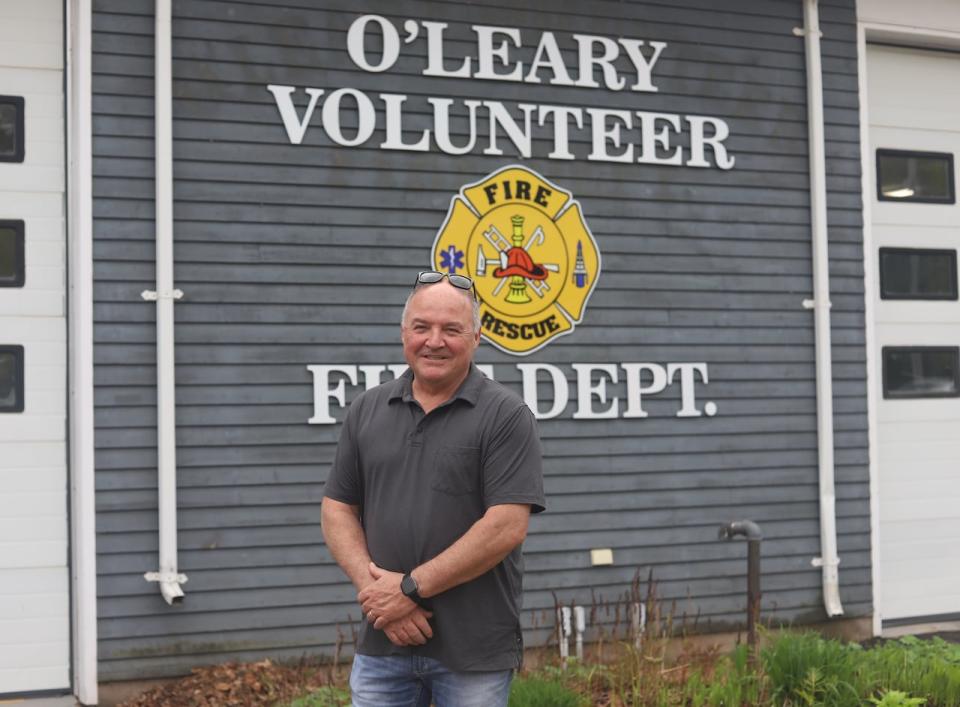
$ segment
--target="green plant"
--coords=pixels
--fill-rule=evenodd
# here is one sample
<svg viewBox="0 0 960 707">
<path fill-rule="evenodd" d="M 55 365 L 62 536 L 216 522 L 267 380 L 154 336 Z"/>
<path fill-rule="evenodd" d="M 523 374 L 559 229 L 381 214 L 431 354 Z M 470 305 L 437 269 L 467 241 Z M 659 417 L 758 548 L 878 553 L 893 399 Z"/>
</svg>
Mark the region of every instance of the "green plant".
<svg viewBox="0 0 960 707">
<path fill-rule="evenodd" d="M 843 644 L 838 641 L 825 639 L 814 633 L 788 633 L 777 638 L 771 646 L 762 652 L 763 665 L 770 682 L 772 694 L 775 704 L 788 705 L 806 705 L 822 707 L 858 707 L 862 705 L 858 664 L 863 652 L 857 644 Z"/>
<path fill-rule="evenodd" d="M 874 697 L 869 698 L 869 702 L 880 707 L 918 707 L 926 702 L 925 698 L 910 697 L 906 692 L 895 690 L 884 692 L 880 698 Z"/>
<path fill-rule="evenodd" d="M 286 707 L 348 707 L 351 702 L 350 692 L 348 688 L 331 686 L 326 686 L 308 695 L 301 696 L 290 703 Z"/>
<path fill-rule="evenodd" d="M 869 676 L 869 687 L 884 686 L 890 690 L 898 690 L 925 698 L 928 707 L 960 707 L 960 646 L 947 643 L 941 639 L 923 640 L 910 636 L 896 641 L 889 641 L 867 652 L 864 670 L 865 676 Z"/>
<path fill-rule="evenodd" d="M 529 677 L 518 677 L 513 681 L 509 698 L 509 707 L 585 707 L 588 703 L 585 697 L 570 689 L 553 679 L 533 676 Z"/>
</svg>

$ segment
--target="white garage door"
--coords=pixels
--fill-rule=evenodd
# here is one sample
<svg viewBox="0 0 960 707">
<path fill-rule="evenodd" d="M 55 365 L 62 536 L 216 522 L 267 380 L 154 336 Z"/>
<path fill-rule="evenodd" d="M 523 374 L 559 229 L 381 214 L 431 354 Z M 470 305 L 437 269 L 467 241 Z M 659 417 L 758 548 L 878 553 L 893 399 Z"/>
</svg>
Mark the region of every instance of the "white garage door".
<svg viewBox="0 0 960 707">
<path fill-rule="evenodd" d="M 869 128 L 873 187 L 872 220 L 875 303 L 876 351 L 881 380 L 875 381 L 878 404 L 878 464 L 880 519 L 880 613 L 884 621 L 960 616 L 960 461 L 960 303 L 957 292 L 957 253 L 960 248 L 960 205 L 957 200 L 957 171 L 960 149 L 960 54 L 870 45 L 867 55 Z"/>
<path fill-rule="evenodd" d="M 69 600 L 67 560 L 66 381 L 64 174 L 63 20 L 59 0 L 0 1 L 0 702 L 4 694 L 67 689 L 69 685 Z"/>
</svg>

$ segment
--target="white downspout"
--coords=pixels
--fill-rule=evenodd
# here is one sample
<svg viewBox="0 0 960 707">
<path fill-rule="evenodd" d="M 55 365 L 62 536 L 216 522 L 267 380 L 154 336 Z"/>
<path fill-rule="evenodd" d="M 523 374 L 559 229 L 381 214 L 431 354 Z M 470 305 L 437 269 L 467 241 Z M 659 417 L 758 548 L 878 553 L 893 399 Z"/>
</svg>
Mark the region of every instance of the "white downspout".
<svg viewBox="0 0 960 707">
<path fill-rule="evenodd" d="M 183 293 L 173 288 L 173 184 L 172 161 L 172 93 L 171 0 L 156 0 L 155 11 L 155 167 L 156 219 L 156 292 L 143 292 L 144 299 L 156 300 L 157 340 L 158 448 L 159 572 L 145 574 L 146 580 L 159 582 L 161 594 L 168 604 L 180 603 L 184 596 L 181 586 L 188 578 L 178 572 L 177 538 L 174 337 L 174 300 L 182 297 Z"/>
<path fill-rule="evenodd" d="M 823 103 L 819 21 L 817 0 L 804 0 L 804 28 L 794 30 L 805 37 L 807 88 L 810 188 L 814 299 L 803 304 L 814 309 L 817 407 L 821 556 L 813 559 L 813 564 L 822 568 L 823 601 L 828 618 L 844 614 L 839 594 L 834 455 L 832 373 L 829 274 Z"/>
<path fill-rule="evenodd" d="M 73 0 L 66 4 L 67 78 L 68 211 L 69 301 L 69 450 L 70 472 L 73 691 L 81 705 L 94 705 L 98 703 L 95 473 L 94 450 L 93 309 L 92 122 L 92 10 L 90 0 Z"/>
</svg>

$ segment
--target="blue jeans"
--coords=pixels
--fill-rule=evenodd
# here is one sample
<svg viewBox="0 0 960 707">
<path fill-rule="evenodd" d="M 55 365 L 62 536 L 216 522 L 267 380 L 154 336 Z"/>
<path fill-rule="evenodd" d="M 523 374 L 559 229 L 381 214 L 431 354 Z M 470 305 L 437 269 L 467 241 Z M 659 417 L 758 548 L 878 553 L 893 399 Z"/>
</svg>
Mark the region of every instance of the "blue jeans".
<svg viewBox="0 0 960 707">
<path fill-rule="evenodd" d="M 418 656 L 369 656 L 357 654 L 354 658 L 350 679 L 353 707 L 430 707 L 431 701 L 438 707 L 507 707 L 513 670 L 485 672 L 451 672 L 435 659 Z"/>
</svg>

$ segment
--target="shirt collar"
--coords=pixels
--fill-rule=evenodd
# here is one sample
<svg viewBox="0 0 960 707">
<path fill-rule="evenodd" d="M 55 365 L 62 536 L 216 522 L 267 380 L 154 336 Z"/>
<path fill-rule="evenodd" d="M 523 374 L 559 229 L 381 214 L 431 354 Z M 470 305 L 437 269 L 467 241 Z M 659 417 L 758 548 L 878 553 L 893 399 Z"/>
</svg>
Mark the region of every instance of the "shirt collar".
<svg viewBox="0 0 960 707">
<path fill-rule="evenodd" d="M 485 376 L 472 362 L 467 376 L 453 396 L 452 400 L 461 399 L 475 406 L 479 398 L 480 392 Z M 412 384 L 414 377 L 412 369 L 408 367 L 401 376 L 394 381 L 395 385 L 389 396 L 388 401 L 399 399 L 411 403 L 414 399 L 412 393 Z"/>
</svg>

